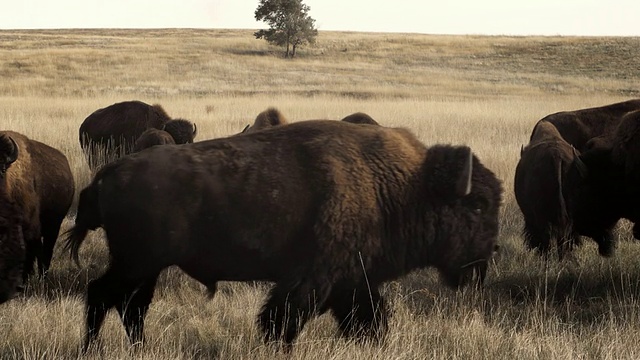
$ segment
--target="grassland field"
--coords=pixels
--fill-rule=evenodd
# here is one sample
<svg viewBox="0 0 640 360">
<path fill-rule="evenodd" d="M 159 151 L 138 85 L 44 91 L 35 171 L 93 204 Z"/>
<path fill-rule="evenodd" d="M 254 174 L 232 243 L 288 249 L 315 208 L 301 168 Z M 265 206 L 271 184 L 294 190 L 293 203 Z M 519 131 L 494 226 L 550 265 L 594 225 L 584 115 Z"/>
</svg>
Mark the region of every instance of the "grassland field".
<svg viewBox="0 0 640 360">
<path fill-rule="evenodd" d="M 393 308 L 390 330 L 384 344 L 360 344 L 340 338 L 332 318 L 326 314 L 308 323 L 290 355 L 263 344 L 254 322 L 269 285 L 252 286 L 244 283 L 223 283 L 215 299 L 207 300 L 203 286 L 172 268 L 162 275 L 147 318 L 145 348 L 132 352 L 116 313 L 110 314 L 100 335 L 100 347 L 85 357 L 79 353 L 84 325 L 83 299 L 88 281 L 102 274 L 108 259 L 102 231 L 93 232 L 81 251 L 82 268 L 77 268 L 58 245 L 47 279 L 31 279 L 22 295 L 0 307 L 0 359 L 112 358 L 175 359 L 633 359 L 640 357 L 640 244 L 631 239 L 629 223 L 621 222 L 618 231 L 619 246 L 613 258 L 601 258 L 590 239 L 576 253 L 574 262 L 543 261 L 524 247 L 521 233 L 522 217 L 513 196 L 513 177 L 521 145 L 526 143 L 535 121 L 552 112 L 597 106 L 640 97 L 640 37 L 547 37 L 459 36 L 379 33 L 319 32 L 316 45 L 300 48 L 296 59 L 283 59 L 281 50 L 253 38 L 251 30 L 103 30 L 1 30 L 0 40 L 0 129 L 15 130 L 60 149 L 69 158 L 79 192 L 91 179 L 78 142 L 78 125 L 94 110 L 117 102 L 134 99 L 163 106 L 170 116 L 189 119 L 198 125 L 198 141 L 236 134 L 262 110 L 274 105 L 293 121 L 324 118 L 337 119 L 361 110 L 384 126 L 409 128 L 426 144 L 467 144 L 503 182 L 504 192 L 499 241 L 502 250 L 491 265 L 484 291 L 450 291 L 441 285 L 434 270 L 420 270 L 384 286 L 383 292 Z M 71 227 L 76 205 L 62 228 Z"/>
</svg>

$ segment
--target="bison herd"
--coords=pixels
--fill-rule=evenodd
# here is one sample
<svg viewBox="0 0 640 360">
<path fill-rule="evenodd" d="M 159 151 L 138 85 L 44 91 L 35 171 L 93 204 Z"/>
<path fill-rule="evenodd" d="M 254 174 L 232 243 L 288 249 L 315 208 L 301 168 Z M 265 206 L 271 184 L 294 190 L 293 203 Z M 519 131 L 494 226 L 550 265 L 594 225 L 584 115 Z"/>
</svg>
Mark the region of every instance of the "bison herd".
<svg viewBox="0 0 640 360">
<path fill-rule="evenodd" d="M 197 125 L 183 119 L 173 119 L 159 106 L 129 100 L 94 111 L 79 127 L 79 141 L 94 178 L 80 193 L 75 225 L 62 236 L 73 259 L 79 264 L 79 250 L 89 230 L 104 228 L 111 260 L 104 275 L 88 283 L 84 350 L 96 339 L 107 312 L 116 307 L 131 343 L 142 343 L 145 315 L 152 300 L 158 276 L 165 268 L 175 265 L 207 287 L 213 296 L 218 281 L 269 281 L 275 283 L 256 321 L 266 341 L 281 341 L 289 346 L 309 318 L 329 311 L 336 320 L 343 335 L 358 338 L 381 338 L 386 331 L 388 310 L 378 287 L 415 269 L 429 267 L 437 269 L 444 283 L 453 288 L 483 283 L 491 257 L 498 246 L 499 211 L 503 191 L 500 180 L 465 146 L 437 145 L 426 147 L 407 129 L 382 127 L 366 113 L 353 113 L 340 121 L 316 120 L 289 122 L 275 107 L 263 111 L 243 131 L 230 137 L 195 142 Z M 546 257 L 554 247 L 559 258 L 569 255 L 585 236 L 594 239 L 602 256 L 611 256 L 616 248 L 612 230 L 620 218 L 640 221 L 640 99 L 600 107 L 552 114 L 541 119 L 533 129 L 529 144 L 522 147 L 513 182 L 516 200 L 524 216 L 524 243 Z M 59 150 L 15 132 L 0 130 L 0 304 L 18 294 L 37 263 L 40 277 L 46 275 L 63 219 L 71 206 L 75 185 L 67 159 Z M 634 225 L 633 236 L 640 238 L 640 229 Z"/>
</svg>

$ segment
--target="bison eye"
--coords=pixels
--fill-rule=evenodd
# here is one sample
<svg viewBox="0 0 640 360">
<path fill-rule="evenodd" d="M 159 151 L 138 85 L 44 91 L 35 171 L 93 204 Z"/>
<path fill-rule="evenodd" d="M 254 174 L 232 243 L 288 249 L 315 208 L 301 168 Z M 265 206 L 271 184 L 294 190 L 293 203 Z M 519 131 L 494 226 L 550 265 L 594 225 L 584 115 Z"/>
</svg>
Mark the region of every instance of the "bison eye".
<svg viewBox="0 0 640 360">
<path fill-rule="evenodd" d="M 474 214 L 480 215 L 481 213 L 482 215 L 483 209 L 481 207 L 477 207 L 473 209 Z"/>
</svg>

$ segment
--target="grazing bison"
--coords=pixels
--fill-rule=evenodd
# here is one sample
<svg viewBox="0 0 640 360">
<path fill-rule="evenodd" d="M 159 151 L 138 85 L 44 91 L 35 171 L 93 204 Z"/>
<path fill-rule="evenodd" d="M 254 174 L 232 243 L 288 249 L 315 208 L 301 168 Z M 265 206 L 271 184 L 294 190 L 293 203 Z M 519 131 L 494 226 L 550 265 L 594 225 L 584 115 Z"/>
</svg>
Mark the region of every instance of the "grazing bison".
<svg viewBox="0 0 640 360">
<path fill-rule="evenodd" d="M 426 149 L 408 130 L 356 125 L 337 121 L 309 120 L 244 135 L 179 146 L 157 146 L 123 158 L 102 168 L 81 195 L 76 223 L 66 236 L 72 257 L 78 262 L 78 251 L 89 229 L 105 228 L 111 259 L 107 273 L 89 284 L 86 303 L 87 322 L 85 348 L 96 338 L 107 311 L 115 306 L 133 344 L 143 340 L 144 317 L 151 301 L 159 272 L 174 264 L 208 287 L 220 280 L 235 281 L 263 280 L 276 282 L 257 320 L 266 341 L 278 339 L 290 344 L 311 315 L 331 311 L 345 336 L 381 336 L 386 328 L 387 310 L 378 286 L 420 267 L 436 267 L 445 283 L 453 288 L 468 283 L 475 272 L 482 283 L 496 243 L 502 187 L 495 175 L 481 164 L 468 147 L 437 145 Z"/>
<path fill-rule="evenodd" d="M 175 144 L 175 141 L 171 134 L 164 130 L 154 129 L 156 128 L 151 128 L 146 130 L 142 134 L 136 141 L 135 145 L 132 152 L 137 152 L 155 145 Z"/>
<path fill-rule="evenodd" d="M 271 107 L 266 110 L 261 112 L 256 118 L 253 125 L 248 125 L 243 129 L 242 133 L 249 133 L 273 127 L 275 126 L 284 125 L 288 123 L 288 121 L 282 114 L 279 110 L 273 107 Z"/>
<path fill-rule="evenodd" d="M 640 109 L 640 99 L 635 99 L 608 105 L 578 110 L 559 112 L 545 116 L 536 125 L 547 122 L 552 124 L 556 127 L 563 138 L 571 145 L 582 152 L 586 150 L 585 146 L 590 139 L 600 136 L 607 136 L 613 133 L 620 122 L 622 117 L 628 112 Z"/>
<path fill-rule="evenodd" d="M 598 144 L 581 156 L 586 168 L 582 175 L 582 179 L 590 193 L 601 194 L 602 198 L 609 199 L 603 204 L 598 204 L 602 211 L 622 218 L 626 218 L 635 223 L 633 230 L 634 238 L 640 239 L 640 199 L 640 110 L 627 113 L 622 119 L 614 134 Z"/>
<path fill-rule="evenodd" d="M 586 203 L 598 195 L 585 192 L 575 194 L 574 184 L 579 181 L 573 176 L 569 176 L 569 172 L 572 167 L 581 166 L 577 151 L 563 139 L 557 129 L 550 123 L 543 123 L 537 125 L 529 143 L 521 152 L 521 157 L 516 167 L 514 185 L 515 198 L 524 216 L 524 227 L 523 231 L 526 244 L 531 248 L 536 249 L 542 254 L 547 255 L 552 245 L 551 238 L 555 238 L 558 257 L 561 259 L 576 246 L 580 244 L 580 235 L 590 236 L 598 243 L 600 255 L 611 256 L 615 245 L 612 230 L 618 220 L 595 216 L 592 209 L 594 205 Z M 581 197 L 579 209 L 575 205 L 570 196 L 574 194 Z"/>
<path fill-rule="evenodd" d="M 74 181 L 67 158 L 58 150 L 40 142 L 32 140 L 21 134 L 10 131 L 0 131 L 0 170 L 3 174 L 2 182 L 3 194 L 9 202 L 14 202 L 21 219 L 21 228 L 25 245 L 25 254 L 23 276 L 25 280 L 31 274 L 36 258 L 40 274 L 44 275 L 49 268 L 54 248 L 59 232 L 61 224 L 68 211 L 73 199 L 75 188 Z M 4 204 L 4 199 L 0 199 L 0 203 Z"/>
<path fill-rule="evenodd" d="M 351 123 L 358 124 L 379 125 L 374 119 L 367 114 L 362 112 L 356 112 L 341 119 L 341 121 Z"/>
<path fill-rule="evenodd" d="M 96 170 L 105 163 L 124 155 L 131 153 L 135 143 L 145 130 L 152 128 L 163 130 L 171 134 L 176 144 L 192 143 L 197 133 L 196 125 L 186 120 L 180 119 L 172 120 L 160 105 L 151 105 L 138 101 L 127 101 L 118 103 L 96 110 L 85 119 L 79 128 L 79 141 L 92 171 Z"/>
</svg>

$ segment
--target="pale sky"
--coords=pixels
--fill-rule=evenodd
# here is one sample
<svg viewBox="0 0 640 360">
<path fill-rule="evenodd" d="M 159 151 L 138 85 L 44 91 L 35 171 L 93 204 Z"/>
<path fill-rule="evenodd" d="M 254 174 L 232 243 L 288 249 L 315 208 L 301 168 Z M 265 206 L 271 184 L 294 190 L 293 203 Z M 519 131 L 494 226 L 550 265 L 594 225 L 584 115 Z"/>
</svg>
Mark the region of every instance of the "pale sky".
<svg viewBox="0 0 640 360">
<path fill-rule="evenodd" d="M 303 0 L 310 8 L 310 16 L 315 19 L 318 30 L 341 30 L 375 32 L 408 32 L 432 34 L 534 35 L 640 36 L 640 0 L 390 0 Z M 266 24 L 255 22 L 254 12 L 258 5 L 258 0 L 2 0 L 0 7 L 0 29 L 102 28 L 218 28 L 251 29 L 266 28 Z"/>
</svg>

